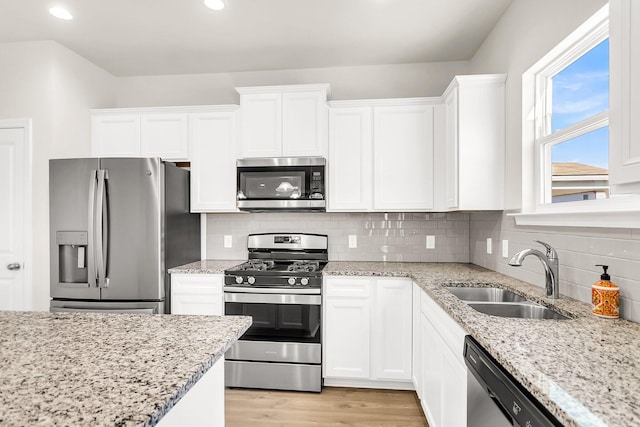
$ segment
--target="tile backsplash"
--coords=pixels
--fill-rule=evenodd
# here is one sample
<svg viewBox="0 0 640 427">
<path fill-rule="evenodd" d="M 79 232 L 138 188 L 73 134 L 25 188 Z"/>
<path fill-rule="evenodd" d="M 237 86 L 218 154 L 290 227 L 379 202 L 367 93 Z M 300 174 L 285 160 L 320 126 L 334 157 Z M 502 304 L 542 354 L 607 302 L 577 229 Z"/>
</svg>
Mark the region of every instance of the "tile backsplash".
<svg viewBox="0 0 640 427">
<path fill-rule="evenodd" d="M 236 214 L 207 214 L 206 259 L 247 259 L 247 236 L 252 233 L 275 232 L 297 232 L 327 234 L 329 239 L 329 259 L 335 261 L 388 261 L 411 262 L 469 262 L 469 213 L 240 213 Z M 426 249 L 426 239 L 428 235 L 435 236 L 435 249 Z M 232 236 L 232 248 L 224 248 L 224 235 Z M 356 235 L 357 248 L 349 248 L 349 235 Z"/>
<path fill-rule="evenodd" d="M 534 257 L 526 258 L 522 267 L 513 267 L 508 265 L 508 258 L 502 257 L 502 240 L 508 240 L 508 257 L 525 248 L 545 249 L 533 240 L 545 241 L 557 250 L 559 259 L 560 293 L 585 302 L 591 302 L 591 284 L 599 279 L 602 269 L 594 264 L 610 265 L 609 272 L 613 282 L 619 286 L 621 291 L 621 317 L 640 323 L 640 229 L 517 226 L 512 218 L 501 212 L 470 213 L 470 262 L 542 287 L 545 282 L 543 265 Z M 486 253 L 486 238 L 492 238 L 494 248 L 492 256 Z"/>
<path fill-rule="evenodd" d="M 208 214 L 206 222 L 206 259 L 238 260 L 247 259 L 247 236 L 252 233 L 275 232 L 298 232 L 327 234 L 329 238 L 329 259 L 335 261 L 458 262 L 473 263 L 542 287 L 544 283 L 544 269 L 537 259 L 529 256 L 519 268 L 508 266 L 508 259 L 502 256 L 502 241 L 508 240 L 508 257 L 521 250 L 531 247 L 543 248 L 533 240 L 547 241 L 558 251 L 560 263 L 560 293 L 586 302 L 590 301 L 591 284 L 599 278 L 601 269 L 594 264 L 608 264 L 612 279 L 621 289 L 621 317 L 640 323 L 640 230 L 630 229 L 560 227 L 518 227 L 511 216 L 497 212 L 448 213 L 266 213 Z M 426 236 L 435 236 L 435 249 L 426 249 Z M 356 236 L 357 248 L 349 248 L 349 235 Z M 224 236 L 231 236 L 232 248 L 224 248 Z M 487 238 L 491 238 L 493 245 L 492 254 L 487 254 Z"/>
</svg>

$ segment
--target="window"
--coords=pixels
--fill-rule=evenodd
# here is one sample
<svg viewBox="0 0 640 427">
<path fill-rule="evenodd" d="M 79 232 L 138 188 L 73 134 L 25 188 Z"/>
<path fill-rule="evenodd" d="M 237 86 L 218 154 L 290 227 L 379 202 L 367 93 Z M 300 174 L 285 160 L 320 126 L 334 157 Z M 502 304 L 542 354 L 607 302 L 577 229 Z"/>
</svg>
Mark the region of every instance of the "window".
<svg viewBox="0 0 640 427">
<path fill-rule="evenodd" d="M 579 227 L 640 228 L 640 159 L 639 144 L 632 144 L 630 125 L 633 120 L 630 99 L 640 96 L 640 92 L 633 93 L 631 82 L 631 71 L 636 51 L 631 49 L 631 22 L 640 19 L 640 8 L 634 10 L 638 15 L 630 15 L 631 0 L 611 3 L 613 18 L 609 28 L 609 3 L 604 6 L 522 75 L 522 204 L 520 212 L 507 214 L 514 217 L 517 225 Z M 609 74 L 611 75 L 612 93 L 609 93 Z M 608 124 L 611 105 L 611 130 Z"/>
<path fill-rule="evenodd" d="M 585 33 L 558 54 L 544 59 L 544 64 L 534 73 L 536 90 L 535 105 L 535 150 L 537 154 L 538 176 L 538 204 L 556 203 L 609 198 L 608 165 L 609 137 L 608 129 L 609 87 L 609 54 L 608 21 L 604 20 L 591 28 L 581 30 Z"/>
</svg>

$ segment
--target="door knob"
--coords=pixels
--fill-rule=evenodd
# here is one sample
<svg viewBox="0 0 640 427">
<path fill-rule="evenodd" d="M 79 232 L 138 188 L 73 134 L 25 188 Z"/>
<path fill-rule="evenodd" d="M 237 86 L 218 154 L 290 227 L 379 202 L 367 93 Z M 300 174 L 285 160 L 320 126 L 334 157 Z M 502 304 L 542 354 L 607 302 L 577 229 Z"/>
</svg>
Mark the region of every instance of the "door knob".
<svg viewBox="0 0 640 427">
<path fill-rule="evenodd" d="M 21 267 L 22 266 L 18 263 L 11 263 L 7 265 L 7 269 L 12 271 L 16 270 L 19 270 Z"/>
</svg>

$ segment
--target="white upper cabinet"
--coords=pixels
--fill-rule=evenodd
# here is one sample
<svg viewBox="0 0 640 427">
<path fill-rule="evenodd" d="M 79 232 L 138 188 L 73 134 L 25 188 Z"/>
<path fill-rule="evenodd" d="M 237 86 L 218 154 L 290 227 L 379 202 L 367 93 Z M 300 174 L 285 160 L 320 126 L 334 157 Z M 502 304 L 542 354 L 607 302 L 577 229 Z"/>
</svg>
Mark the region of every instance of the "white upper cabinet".
<svg viewBox="0 0 640 427">
<path fill-rule="evenodd" d="M 97 157 L 136 157 L 140 156 L 140 147 L 141 127 L 139 114 L 133 114 L 119 113 L 116 109 L 114 113 L 110 112 L 96 111 L 92 112 L 92 156 Z"/>
<path fill-rule="evenodd" d="M 330 120 L 328 210 L 333 211 L 423 211 L 434 209 L 434 109 L 440 101 L 439 97 L 358 101 L 331 101 Z"/>
<path fill-rule="evenodd" d="M 445 186 L 446 210 L 503 210 L 505 145 L 505 99 L 504 86 L 506 75 L 472 75 L 455 77 L 443 95 L 445 109 L 444 120 L 444 137 L 436 143 L 444 145 Z"/>
<path fill-rule="evenodd" d="M 610 144 L 609 177 L 610 183 L 617 193 L 640 193 L 640 121 L 636 118 L 640 117 L 640 86 L 638 76 L 640 72 L 640 5 L 637 1 L 629 0 L 610 0 L 610 7 L 610 127 Z"/>
<path fill-rule="evenodd" d="M 364 211 L 371 210 L 373 202 L 373 109 L 369 107 L 331 107 L 329 117 L 329 158 L 327 166 L 328 170 L 328 210 L 333 211 Z"/>
<path fill-rule="evenodd" d="M 188 141 L 188 114 L 184 113 L 153 113 L 149 114 L 142 114 L 140 118 L 140 127 L 141 131 L 140 148 L 142 157 L 159 157 L 166 159 L 186 160 L 189 158 Z"/>
<path fill-rule="evenodd" d="M 237 211 L 236 200 L 236 163 L 237 106 L 219 106 L 214 111 L 190 114 L 190 140 L 192 148 L 191 173 L 191 212 L 232 212 Z"/>
<path fill-rule="evenodd" d="M 256 157 L 278 157 L 282 155 L 282 95 L 278 93 L 241 93 L 241 116 L 240 120 L 241 126 L 241 140 L 239 153 L 239 158 Z"/>
<path fill-rule="evenodd" d="M 415 105 L 403 105 L 380 107 L 374 108 L 374 209 L 389 211 L 418 211 L 434 209 L 433 193 L 434 187 L 433 167 L 434 163 L 433 148 L 433 116 L 434 106 L 419 103 Z"/>
<path fill-rule="evenodd" d="M 187 110 L 193 107 L 173 107 L 171 108 L 139 108 L 91 110 L 92 118 L 92 157 L 159 157 L 164 160 L 175 161 L 189 161 L 188 116 Z"/>
<path fill-rule="evenodd" d="M 238 158 L 273 157 L 327 156 L 328 110 L 326 105 L 329 89 L 329 84 L 320 84 L 316 85 L 298 85 L 236 88 L 240 96 L 240 144 Z"/>
</svg>

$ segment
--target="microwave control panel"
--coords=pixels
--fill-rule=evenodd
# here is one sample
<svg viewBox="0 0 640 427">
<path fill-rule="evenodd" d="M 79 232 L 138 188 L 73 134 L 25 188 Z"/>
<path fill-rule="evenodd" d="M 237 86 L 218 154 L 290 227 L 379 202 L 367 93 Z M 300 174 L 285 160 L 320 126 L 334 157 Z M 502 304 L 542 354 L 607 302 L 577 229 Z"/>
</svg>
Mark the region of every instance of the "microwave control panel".
<svg viewBox="0 0 640 427">
<path fill-rule="evenodd" d="M 324 192 L 323 183 L 324 181 L 323 172 L 319 170 L 312 170 L 311 172 L 310 193 L 310 197 L 314 199 L 320 199 L 324 198 Z"/>
</svg>

